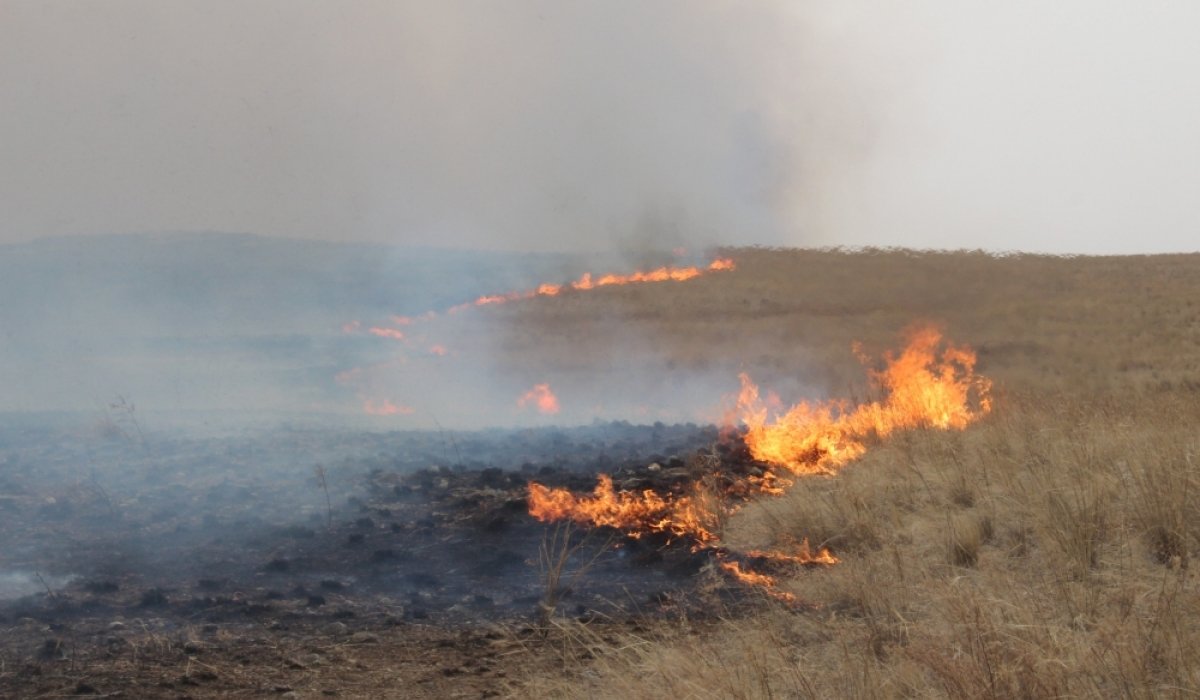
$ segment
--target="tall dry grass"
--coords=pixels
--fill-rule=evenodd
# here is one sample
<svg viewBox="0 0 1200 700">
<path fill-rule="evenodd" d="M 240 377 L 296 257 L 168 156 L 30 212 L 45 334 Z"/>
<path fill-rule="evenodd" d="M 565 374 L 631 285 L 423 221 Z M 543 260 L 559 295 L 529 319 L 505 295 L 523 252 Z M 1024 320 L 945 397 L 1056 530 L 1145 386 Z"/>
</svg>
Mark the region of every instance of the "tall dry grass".
<svg viewBox="0 0 1200 700">
<path fill-rule="evenodd" d="M 857 339 L 871 351 L 895 345 L 898 331 L 918 320 L 939 322 L 953 339 L 979 349 L 981 371 L 997 382 L 994 413 L 962 433 L 916 430 L 892 437 L 835 477 L 802 480 L 784 496 L 754 504 L 734 516 L 723 529 L 730 545 L 748 548 L 809 541 L 829 545 L 844 561 L 835 568 L 795 572 L 786 587 L 816 608 L 797 612 L 764 600 L 761 611 L 702 627 L 669 622 L 637 635 L 601 636 L 582 626 L 563 631 L 588 653 L 562 673 L 527 677 L 512 689 L 515 695 L 610 698 L 971 697 L 1193 697 L 1200 694 L 1200 594 L 1191 563 L 1200 550 L 1200 256 L 1073 258 L 940 253 L 730 250 L 740 268 L 689 283 L 533 304 L 509 312 L 511 362 L 603 361 L 603 342 L 580 343 L 598 318 L 615 317 L 682 366 L 710 369 L 749 363 L 783 374 L 802 374 L 832 395 L 870 391 L 848 348 Z"/>
</svg>

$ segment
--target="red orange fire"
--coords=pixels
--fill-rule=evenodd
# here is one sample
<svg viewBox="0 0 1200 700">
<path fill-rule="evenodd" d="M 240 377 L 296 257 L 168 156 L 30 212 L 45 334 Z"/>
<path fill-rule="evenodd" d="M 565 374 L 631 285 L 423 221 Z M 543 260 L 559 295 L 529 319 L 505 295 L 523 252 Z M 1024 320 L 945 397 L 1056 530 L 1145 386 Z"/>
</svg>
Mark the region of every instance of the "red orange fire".
<svg viewBox="0 0 1200 700">
<path fill-rule="evenodd" d="M 577 280 L 564 284 L 544 283 L 531 290 L 481 296 L 471 302 L 452 307 L 449 311 L 455 313 L 468 308 L 499 304 L 543 296 L 556 296 L 567 290 L 585 291 L 607 286 L 673 281 L 684 281 L 696 278 L 707 272 L 732 270 L 736 267 L 731 259 L 715 259 L 706 267 L 691 266 L 687 267 L 664 266 L 648 271 L 639 271 L 629 274 L 606 274 L 594 277 L 591 273 L 585 273 Z"/>
<path fill-rule="evenodd" d="M 363 409 L 366 414 L 376 416 L 410 415 L 415 413 L 415 409 L 409 406 L 395 404 L 386 398 L 378 402 L 368 399 L 363 402 Z"/>
<path fill-rule="evenodd" d="M 395 340 L 404 340 L 405 336 L 403 332 L 397 329 L 374 326 L 368 329 L 368 332 L 372 335 L 379 337 L 389 338 Z"/>
<path fill-rule="evenodd" d="M 944 344 L 940 332 L 934 327 L 921 327 L 911 332 L 909 343 L 898 355 L 886 354 L 884 369 L 871 373 L 875 384 L 885 393 L 882 399 L 850 407 L 846 402 L 800 403 L 769 420 L 769 409 L 760 403 L 758 387 L 745 374 L 741 375 L 742 389 L 738 399 L 738 410 L 746 427 L 745 440 L 754 458 L 782 468 L 793 475 L 830 473 L 866 452 L 869 438 L 884 438 L 895 431 L 920 427 L 962 429 L 990 410 L 990 381 L 974 373 L 976 357 L 971 349 Z"/>
<path fill-rule="evenodd" d="M 962 429 L 990 411 L 990 381 L 974 373 L 975 354 L 968 349 L 943 343 L 940 332 L 928 326 L 912 331 L 908 345 L 898 354 L 886 354 L 883 369 L 870 374 L 884 398 L 855 406 L 843 401 L 816 403 L 802 402 L 773 417 L 759 399 L 759 390 L 744 374 L 737 407 L 746 430 L 743 438 L 752 456 L 767 465 L 760 476 L 742 476 L 715 499 L 695 495 L 660 494 L 652 490 L 632 491 L 614 489 L 611 477 L 603 475 L 591 496 L 576 496 L 567 490 L 529 483 L 529 514 L 542 521 L 571 520 L 581 524 L 614 527 L 636 538 L 654 532 L 689 538 L 695 548 L 715 551 L 720 568 L 741 582 L 764 587 L 769 595 L 791 602 L 794 596 L 778 590 L 775 577 L 746 569 L 721 544 L 714 523 L 741 508 L 750 497 L 782 493 L 792 482 L 780 470 L 791 476 L 830 474 L 865 452 L 870 443 L 900 430 L 916 428 Z M 832 565 L 839 560 L 824 546 L 813 553 L 806 539 L 794 552 L 748 552 L 743 555 L 775 564 Z"/>
<path fill-rule="evenodd" d="M 560 412 L 560 405 L 557 397 L 546 383 L 539 383 L 516 399 L 519 408 L 530 406 L 536 407 L 539 413 L 550 415 Z"/>
<path fill-rule="evenodd" d="M 446 313 L 457 313 L 467 309 L 541 297 L 556 296 L 567 290 L 586 291 L 608 286 L 690 280 L 707 273 L 732 270 L 736 267 L 732 259 L 714 259 L 706 266 L 664 266 L 647 271 L 638 271 L 628 274 L 606 274 L 594 276 L 590 273 L 583 273 L 577 280 L 563 284 L 544 283 L 531 290 L 479 296 L 473 301 L 450 307 Z M 373 336 L 398 341 L 410 349 L 425 348 L 424 354 L 436 357 L 444 357 L 450 354 L 445 345 L 432 341 L 420 332 L 409 333 L 415 324 L 434 321 L 442 315 L 431 310 L 416 316 L 393 315 L 389 318 L 390 324 L 369 326 L 358 320 L 347 322 L 341 327 L 344 334 L 366 333 Z M 536 385 L 516 400 L 518 408 L 532 407 L 542 414 L 557 414 L 560 410 L 559 401 L 546 383 Z M 392 415 L 411 411 L 391 411 L 387 406 L 365 402 L 364 411 L 372 415 Z M 338 373 L 337 381 L 344 384 L 349 383 L 362 373 L 360 367 Z"/>
</svg>

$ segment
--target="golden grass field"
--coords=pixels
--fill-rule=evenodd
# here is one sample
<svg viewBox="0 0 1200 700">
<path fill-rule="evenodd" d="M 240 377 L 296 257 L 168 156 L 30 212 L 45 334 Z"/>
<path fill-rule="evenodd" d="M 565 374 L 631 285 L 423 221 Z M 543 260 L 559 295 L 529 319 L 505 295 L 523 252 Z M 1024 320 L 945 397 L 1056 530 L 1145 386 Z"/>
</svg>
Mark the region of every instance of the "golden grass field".
<svg viewBox="0 0 1200 700">
<path fill-rule="evenodd" d="M 622 330 L 642 339 L 683 368 L 735 370 L 740 361 L 802 376 L 832 396 L 866 396 L 871 390 L 850 345 L 857 340 L 873 356 L 901 344 L 904 328 L 923 321 L 940 325 L 950 340 L 978 350 L 978 371 L 994 381 L 992 414 L 962 432 L 919 430 L 893 436 L 833 477 L 802 478 L 786 495 L 753 504 L 733 517 L 722 536 L 731 545 L 750 548 L 807 538 L 833 547 L 842 564 L 798 572 L 784 587 L 816 607 L 796 612 L 764 598 L 760 613 L 709 624 L 670 622 L 624 637 L 598 636 L 582 625 L 562 622 L 562 663 L 529 674 L 510 689 L 514 696 L 619 698 L 964 697 L 1192 697 L 1200 694 L 1200 595 L 1190 564 L 1200 542 L 1197 465 L 1200 418 L 1200 255 L 1095 258 L 886 251 L 735 250 L 736 270 L 678 284 L 643 285 L 515 305 L 496 314 L 508 326 L 503 361 L 510 365 L 585 366 L 610 362 L 620 343 L 596 337 L 597 318 L 620 318 Z"/>
</svg>

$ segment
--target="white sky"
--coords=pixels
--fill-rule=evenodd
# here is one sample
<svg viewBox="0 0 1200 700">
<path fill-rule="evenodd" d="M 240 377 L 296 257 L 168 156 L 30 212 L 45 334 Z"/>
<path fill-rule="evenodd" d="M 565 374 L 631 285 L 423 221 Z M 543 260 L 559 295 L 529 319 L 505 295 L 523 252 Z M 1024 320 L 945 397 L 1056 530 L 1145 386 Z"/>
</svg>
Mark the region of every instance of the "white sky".
<svg viewBox="0 0 1200 700">
<path fill-rule="evenodd" d="M 0 1 L 0 243 L 64 234 L 177 230 L 242 231 L 293 237 L 517 249 L 594 249 L 645 243 L 678 244 L 886 245 L 1100 253 L 1200 250 L 1200 2 L 1161 0 L 915 0 L 908 2 L 549 0 L 535 2 L 228 0 Z"/>
</svg>

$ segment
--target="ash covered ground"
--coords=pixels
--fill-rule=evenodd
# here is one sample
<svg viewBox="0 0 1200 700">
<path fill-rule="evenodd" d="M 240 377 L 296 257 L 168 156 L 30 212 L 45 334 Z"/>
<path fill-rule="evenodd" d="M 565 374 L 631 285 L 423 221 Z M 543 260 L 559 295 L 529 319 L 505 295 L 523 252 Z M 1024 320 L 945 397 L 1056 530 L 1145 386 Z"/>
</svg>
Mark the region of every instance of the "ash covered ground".
<svg viewBox="0 0 1200 700">
<path fill-rule="evenodd" d="M 414 655 L 413 669 L 392 669 L 397 697 L 440 696 L 458 676 L 470 675 L 467 695 L 497 692 L 491 683 L 508 672 L 488 654 L 506 639 L 491 626 L 536 624 L 547 589 L 538 551 L 556 528 L 530 518 L 525 505 L 529 480 L 588 492 L 598 473 L 663 492 L 691 483 L 696 455 L 737 452 L 711 426 L 601 423 L 582 427 L 460 431 L 367 432 L 342 428 L 281 427 L 215 435 L 177 430 L 141 433 L 134 424 L 97 426 L 68 420 L 38 421 L 26 418 L 0 427 L 0 627 L 0 695 L 123 693 L 128 697 L 182 697 L 234 691 L 356 694 L 355 666 L 329 649 L 381 649 L 391 644 Z M 706 559 L 664 539 L 632 540 L 613 532 L 576 530 L 572 542 L 582 544 L 567 569 L 585 566 L 585 574 L 562 585 L 558 614 L 633 624 L 638 617 L 692 614 Z"/>
</svg>

